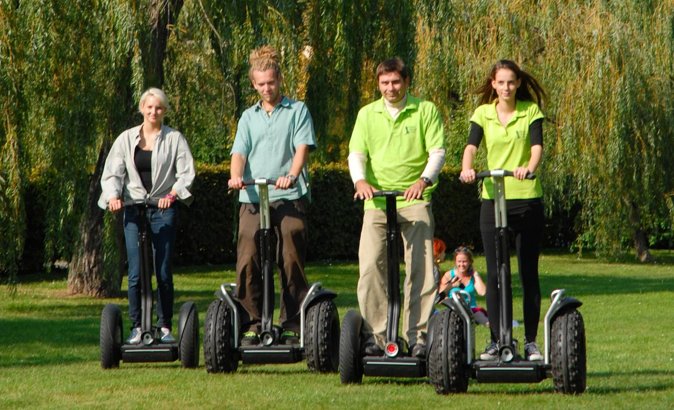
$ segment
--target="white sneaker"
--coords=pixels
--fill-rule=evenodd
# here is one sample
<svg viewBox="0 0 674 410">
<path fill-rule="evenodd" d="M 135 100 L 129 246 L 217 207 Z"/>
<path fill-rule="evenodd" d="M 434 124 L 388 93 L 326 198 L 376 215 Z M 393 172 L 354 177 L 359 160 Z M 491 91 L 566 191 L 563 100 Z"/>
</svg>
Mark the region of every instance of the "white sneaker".
<svg viewBox="0 0 674 410">
<path fill-rule="evenodd" d="M 525 344 L 525 355 L 528 361 L 539 361 L 543 360 L 543 357 L 539 350 L 539 349 L 535 342 L 530 342 Z"/>
<path fill-rule="evenodd" d="M 136 344 L 140 343 L 142 334 L 141 333 L 141 328 L 139 327 L 134 327 L 136 328 L 132 328 L 129 338 L 127 339 L 127 343 L 130 344 Z"/>
<path fill-rule="evenodd" d="M 175 338 L 171 335 L 171 331 L 170 329 L 166 327 L 162 327 L 161 330 L 161 342 L 164 343 L 171 343 L 175 342 Z"/>
<path fill-rule="evenodd" d="M 480 360 L 487 361 L 492 361 L 497 359 L 498 357 L 498 346 L 496 342 L 492 341 L 490 341 L 485 350 L 480 356 Z"/>
</svg>

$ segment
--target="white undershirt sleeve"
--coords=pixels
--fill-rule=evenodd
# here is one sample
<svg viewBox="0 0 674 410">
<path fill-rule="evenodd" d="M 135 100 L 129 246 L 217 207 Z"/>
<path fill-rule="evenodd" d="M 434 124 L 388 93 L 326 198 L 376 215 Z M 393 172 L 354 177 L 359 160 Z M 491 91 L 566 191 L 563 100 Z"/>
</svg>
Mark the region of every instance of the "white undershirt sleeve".
<svg viewBox="0 0 674 410">
<path fill-rule="evenodd" d="M 357 181 L 366 179 L 366 165 L 367 159 L 365 154 L 357 152 L 351 152 L 348 157 L 348 164 L 351 178 L 354 185 Z"/>
<path fill-rule="evenodd" d="M 421 176 L 428 178 L 434 182 L 436 182 L 439 174 L 440 173 L 445 161 L 445 149 L 435 149 L 430 152 L 427 164 Z"/>
</svg>

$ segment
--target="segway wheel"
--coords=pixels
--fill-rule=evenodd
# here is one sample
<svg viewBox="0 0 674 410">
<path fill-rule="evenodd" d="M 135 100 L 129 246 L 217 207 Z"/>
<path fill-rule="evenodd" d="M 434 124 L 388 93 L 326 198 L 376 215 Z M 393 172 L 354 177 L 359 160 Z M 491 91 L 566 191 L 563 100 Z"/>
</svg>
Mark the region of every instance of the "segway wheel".
<svg viewBox="0 0 674 410">
<path fill-rule="evenodd" d="M 463 393 L 467 391 L 469 379 L 467 357 L 467 348 L 465 338 L 465 324 L 457 313 L 451 309 L 446 309 L 437 314 L 430 329 L 432 333 L 431 337 L 432 341 L 428 361 L 428 370 L 430 382 L 434 385 L 436 392 L 440 394 L 457 393 Z"/>
<path fill-rule="evenodd" d="M 198 367 L 199 361 L 199 349 L 198 314 L 196 306 L 193 302 L 188 302 L 182 305 L 179 315 L 179 333 L 180 337 L 179 344 L 179 351 L 182 367 L 187 368 L 194 368 Z"/>
<path fill-rule="evenodd" d="M 118 368 L 121 358 L 122 332 L 122 327 L 121 310 L 117 305 L 109 304 L 104 307 L 101 315 L 100 330 L 100 354 L 101 366 L 103 369 Z"/>
<path fill-rule="evenodd" d="M 233 372 L 237 370 L 238 366 L 238 356 L 237 352 L 234 348 L 233 327 L 232 323 L 233 319 L 233 315 L 231 309 L 221 300 L 215 300 L 209 306 L 207 312 L 204 329 L 204 354 L 206 369 L 208 373 L 225 372 Z"/>
<path fill-rule="evenodd" d="M 309 307 L 306 319 L 304 341 L 305 354 L 309 370 L 325 373 L 326 372 L 337 372 L 339 363 L 339 350 L 340 336 L 339 317 L 336 305 L 332 300 L 321 300 Z"/>
<path fill-rule="evenodd" d="M 579 394 L 584 392 L 586 388 L 586 348 L 584 323 L 581 313 L 575 309 L 569 309 L 557 315 L 553 320 L 551 328 L 551 342 L 550 349 L 553 380 L 556 391 L 567 394 Z"/>
<path fill-rule="evenodd" d="M 345 316 L 342 325 L 339 347 L 339 370 L 341 382 L 347 384 L 361 383 L 363 375 L 363 367 L 362 363 L 360 334 L 362 325 L 362 316 L 357 312 L 350 309 Z"/>
</svg>

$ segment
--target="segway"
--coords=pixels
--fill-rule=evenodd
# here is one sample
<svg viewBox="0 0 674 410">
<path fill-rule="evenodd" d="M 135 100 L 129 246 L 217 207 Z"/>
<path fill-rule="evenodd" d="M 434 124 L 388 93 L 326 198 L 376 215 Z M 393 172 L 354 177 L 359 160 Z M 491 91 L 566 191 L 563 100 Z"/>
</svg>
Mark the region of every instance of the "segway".
<svg viewBox="0 0 674 410">
<path fill-rule="evenodd" d="M 300 337 L 298 342 L 290 345 L 281 343 L 282 327 L 273 324 L 274 298 L 274 268 L 273 231 L 270 218 L 268 185 L 275 185 L 276 181 L 272 179 L 260 178 L 242 181 L 245 186 L 258 186 L 260 202 L 259 207 L 260 219 L 259 242 L 263 281 L 263 305 L 261 323 L 260 344 L 251 346 L 240 345 L 241 325 L 241 313 L 244 309 L 235 296 L 236 284 L 222 284 L 215 294 L 217 299 L 208 307 L 204 331 L 204 354 L 207 373 L 236 372 L 240 360 L 244 364 L 296 363 L 306 358 L 308 370 L 320 372 L 336 372 L 338 363 L 339 321 L 337 308 L 333 300 L 337 295 L 329 290 L 323 289 L 321 283 L 312 284 L 300 306 Z"/>
<path fill-rule="evenodd" d="M 343 320 L 340 342 L 339 361 L 339 370 L 341 382 L 345 384 L 361 383 L 363 376 L 404 377 L 414 378 L 419 377 L 426 377 L 427 357 L 413 357 L 408 350 L 405 341 L 398 336 L 398 329 L 401 308 L 400 299 L 399 241 L 400 229 L 397 219 L 396 197 L 404 193 L 397 191 L 375 191 L 374 197 L 384 197 L 386 201 L 386 216 L 387 226 L 386 235 L 387 257 L 387 295 L 388 299 L 386 337 L 384 351 L 381 356 L 368 356 L 363 351 L 364 339 L 367 335 L 362 334 L 363 318 L 357 310 L 349 310 Z"/>
<path fill-rule="evenodd" d="M 584 322 L 578 309 L 582 304 L 579 300 L 566 296 L 564 289 L 554 290 L 551 295 L 552 302 L 544 318 L 544 361 L 527 361 L 519 354 L 517 342 L 512 336 L 512 299 L 508 228 L 504 178 L 513 176 L 512 171 L 492 170 L 478 173 L 477 179 L 492 177 L 494 184 L 496 231 L 495 237 L 498 274 L 500 309 L 499 317 L 490 319 L 500 321 L 499 347 L 497 359 L 493 361 L 477 360 L 475 353 L 475 323 L 472 312 L 464 297 L 458 291 L 441 302 L 448 308 L 441 311 L 430 327 L 431 338 L 429 358 L 429 378 L 439 394 L 467 392 L 469 377 L 483 383 L 536 383 L 552 376 L 556 391 L 568 394 L 578 394 L 584 392 L 586 387 L 586 352 Z M 528 175 L 527 179 L 533 179 L 534 175 Z"/>
<path fill-rule="evenodd" d="M 198 366 L 199 359 L 198 322 L 198 315 L 196 305 L 192 302 L 187 302 L 182 305 L 179 313 L 177 342 L 167 343 L 162 343 L 160 329 L 152 324 L 153 310 L 153 301 L 152 278 L 154 271 L 154 263 L 153 252 L 146 215 L 146 211 L 150 206 L 157 207 L 158 199 L 149 199 L 145 201 L 126 201 L 123 206 L 137 206 L 139 214 L 139 228 L 138 243 L 140 254 L 141 319 L 141 342 L 137 344 L 129 344 L 124 342 L 121 308 L 116 304 L 107 304 L 102 311 L 100 329 L 101 367 L 106 369 L 119 367 L 120 360 L 126 362 L 172 362 L 179 358 L 183 367 L 188 368 L 194 368 Z"/>
</svg>

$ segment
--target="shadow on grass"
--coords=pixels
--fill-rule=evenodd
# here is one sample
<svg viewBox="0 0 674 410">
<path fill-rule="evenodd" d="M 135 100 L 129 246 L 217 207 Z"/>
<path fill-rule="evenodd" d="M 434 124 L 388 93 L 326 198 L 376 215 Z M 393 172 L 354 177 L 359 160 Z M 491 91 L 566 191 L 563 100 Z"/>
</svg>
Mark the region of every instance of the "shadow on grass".
<svg viewBox="0 0 674 410">
<path fill-rule="evenodd" d="M 0 359 L 0 368 L 38 366 L 73 363 L 90 361 L 92 357 L 87 357 L 80 349 L 99 344 L 99 322 L 91 319 L 45 319 L 19 318 L 17 319 L 0 319 L 0 343 L 3 353 Z"/>
</svg>

